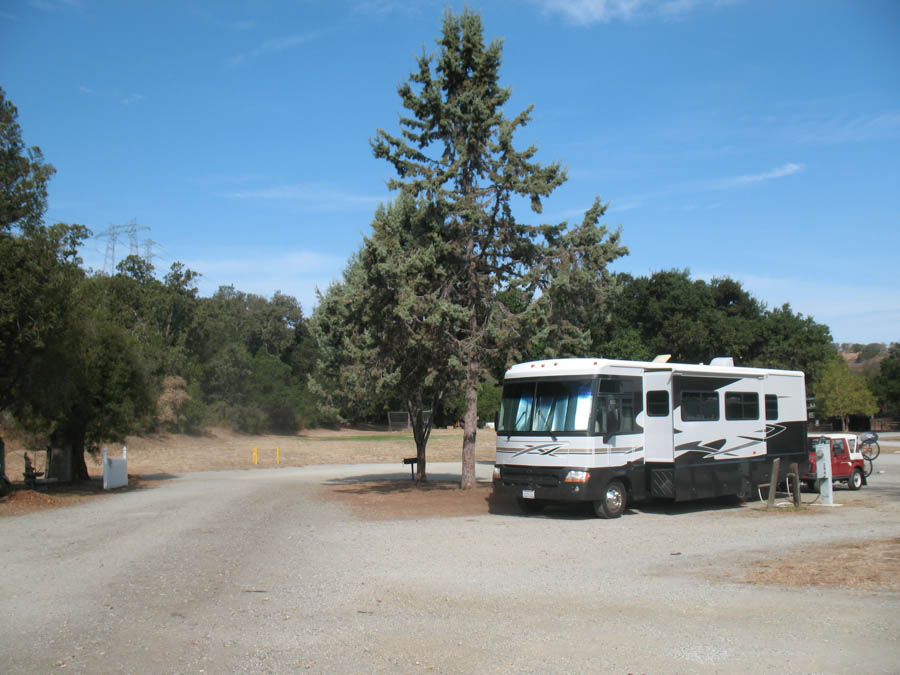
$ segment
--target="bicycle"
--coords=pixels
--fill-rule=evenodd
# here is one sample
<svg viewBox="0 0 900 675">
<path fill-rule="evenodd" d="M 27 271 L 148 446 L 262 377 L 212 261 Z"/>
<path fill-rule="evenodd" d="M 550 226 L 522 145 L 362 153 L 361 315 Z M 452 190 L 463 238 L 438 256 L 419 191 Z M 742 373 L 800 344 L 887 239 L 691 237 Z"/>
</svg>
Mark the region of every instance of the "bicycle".
<svg viewBox="0 0 900 675">
<path fill-rule="evenodd" d="M 858 441 L 864 458 L 873 461 L 880 455 L 880 446 L 878 443 L 878 435 L 873 432 L 866 432 L 860 436 Z"/>
<path fill-rule="evenodd" d="M 864 465 L 863 474 L 866 478 L 870 476 L 873 472 L 873 460 L 867 456 L 864 456 L 863 461 Z"/>
</svg>

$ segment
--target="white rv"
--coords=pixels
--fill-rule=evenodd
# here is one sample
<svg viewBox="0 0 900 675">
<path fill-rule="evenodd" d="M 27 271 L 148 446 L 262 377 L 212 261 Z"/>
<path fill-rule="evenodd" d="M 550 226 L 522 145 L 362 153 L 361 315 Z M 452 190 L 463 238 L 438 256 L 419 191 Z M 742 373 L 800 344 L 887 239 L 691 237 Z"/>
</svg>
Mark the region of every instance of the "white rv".
<svg viewBox="0 0 900 675">
<path fill-rule="evenodd" d="M 653 363 L 590 358 L 547 360 L 514 365 L 505 374 L 501 406 L 497 421 L 497 447 L 493 481 L 494 493 L 515 496 L 524 510 L 537 511 L 549 502 L 591 501 L 598 517 L 619 517 L 630 502 L 655 497 L 686 500 L 726 495 L 749 496 L 759 484 L 770 483 L 771 459 L 782 456 L 783 472 L 791 462 L 807 461 L 807 417 L 805 379 L 803 372 L 733 366 L 732 358 L 716 358 L 708 365 L 668 363 L 660 356 Z"/>
</svg>

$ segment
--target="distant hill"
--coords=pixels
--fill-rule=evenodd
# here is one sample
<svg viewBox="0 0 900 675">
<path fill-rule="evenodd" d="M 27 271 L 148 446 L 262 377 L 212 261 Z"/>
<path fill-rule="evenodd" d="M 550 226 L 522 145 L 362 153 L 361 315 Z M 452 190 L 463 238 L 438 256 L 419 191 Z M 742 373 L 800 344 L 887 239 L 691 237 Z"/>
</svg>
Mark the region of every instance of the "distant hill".
<svg viewBox="0 0 900 675">
<path fill-rule="evenodd" d="M 887 346 L 880 343 L 874 343 L 870 345 L 863 346 L 854 344 L 850 349 L 840 349 L 840 355 L 850 367 L 851 371 L 866 374 L 878 374 L 880 371 L 881 362 L 888 356 Z M 877 346 L 881 346 L 882 350 L 877 350 Z"/>
</svg>

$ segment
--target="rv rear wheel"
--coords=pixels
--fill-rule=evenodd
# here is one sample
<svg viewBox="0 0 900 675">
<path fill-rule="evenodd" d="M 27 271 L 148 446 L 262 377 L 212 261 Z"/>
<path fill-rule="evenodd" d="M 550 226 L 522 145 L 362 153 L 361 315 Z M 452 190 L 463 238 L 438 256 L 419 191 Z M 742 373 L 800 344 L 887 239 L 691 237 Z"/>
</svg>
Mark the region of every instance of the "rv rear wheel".
<svg viewBox="0 0 900 675">
<path fill-rule="evenodd" d="M 863 479 L 862 472 L 858 469 L 854 469 L 851 475 L 848 480 L 848 485 L 849 489 L 854 490 L 859 490 L 863 483 Z"/>
<path fill-rule="evenodd" d="M 755 496 L 750 487 L 750 482 L 746 478 L 742 479 L 740 490 L 734 495 L 734 500 L 739 504 L 743 504 L 754 499 Z"/>
<path fill-rule="evenodd" d="M 602 498 L 593 502 L 594 513 L 597 517 L 607 519 L 620 517 L 626 508 L 627 502 L 627 493 L 621 481 L 617 480 L 612 480 L 606 487 Z"/>
</svg>

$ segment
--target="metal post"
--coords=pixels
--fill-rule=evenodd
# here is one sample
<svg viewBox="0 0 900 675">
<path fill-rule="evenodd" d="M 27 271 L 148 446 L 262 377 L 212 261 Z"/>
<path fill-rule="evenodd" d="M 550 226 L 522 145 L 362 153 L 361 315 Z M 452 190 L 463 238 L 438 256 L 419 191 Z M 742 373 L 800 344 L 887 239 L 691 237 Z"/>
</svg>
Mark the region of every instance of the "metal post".
<svg viewBox="0 0 900 675">
<path fill-rule="evenodd" d="M 777 456 L 773 461 L 772 466 L 772 470 L 770 478 L 769 489 L 767 503 L 767 508 L 771 508 L 774 504 L 774 503 L 779 477 L 781 458 Z"/>
<path fill-rule="evenodd" d="M 792 486 L 794 506 L 798 508 L 801 504 L 800 489 L 800 476 L 798 463 L 795 462 L 790 465 L 790 470 L 794 477 Z"/>
</svg>

